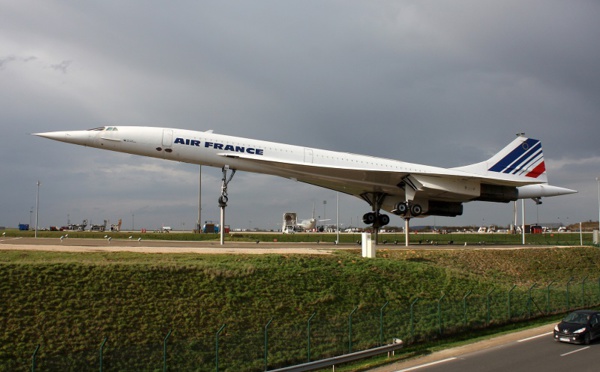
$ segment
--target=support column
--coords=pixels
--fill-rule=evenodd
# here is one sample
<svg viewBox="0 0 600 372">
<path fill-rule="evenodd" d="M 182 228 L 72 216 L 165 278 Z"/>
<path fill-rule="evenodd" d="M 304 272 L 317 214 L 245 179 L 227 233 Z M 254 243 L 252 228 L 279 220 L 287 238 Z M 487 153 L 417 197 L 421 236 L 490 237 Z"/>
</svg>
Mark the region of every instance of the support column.
<svg viewBox="0 0 600 372">
<path fill-rule="evenodd" d="M 518 212 L 517 201 L 515 200 L 513 204 L 513 212 L 514 216 L 513 223 L 513 229 L 512 233 L 515 234 L 516 234 L 516 229 L 518 225 Z"/>
<path fill-rule="evenodd" d="M 525 228 L 525 199 L 522 199 L 522 243 L 524 246 L 526 242 L 525 233 L 526 233 Z"/>
<path fill-rule="evenodd" d="M 410 218 L 404 218 L 405 222 L 405 229 L 404 227 L 405 234 L 405 246 L 409 246 L 410 239 L 409 238 L 410 229 L 409 228 L 409 224 Z"/>
</svg>

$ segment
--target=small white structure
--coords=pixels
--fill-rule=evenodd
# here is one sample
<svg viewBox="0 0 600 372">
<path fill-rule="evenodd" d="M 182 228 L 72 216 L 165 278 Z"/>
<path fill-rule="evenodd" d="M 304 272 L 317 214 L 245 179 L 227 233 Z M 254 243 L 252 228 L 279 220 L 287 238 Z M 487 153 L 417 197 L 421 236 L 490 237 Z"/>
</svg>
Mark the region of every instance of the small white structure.
<svg viewBox="0 0 600 372">
<path fill-rule="evenodd" d="M 362 243 L 362 257 L 367 258 L 375 258 L 376 256 L 376 246 L 371 239 L 371 235 L 372 234 L 363 232 L 361 235 Z"/>
</svg>

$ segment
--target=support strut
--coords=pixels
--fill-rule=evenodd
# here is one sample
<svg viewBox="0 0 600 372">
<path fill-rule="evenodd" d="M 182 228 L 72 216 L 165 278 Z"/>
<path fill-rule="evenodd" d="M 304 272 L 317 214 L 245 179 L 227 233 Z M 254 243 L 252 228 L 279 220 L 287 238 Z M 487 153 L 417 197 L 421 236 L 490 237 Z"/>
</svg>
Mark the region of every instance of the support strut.
<svg viewBox="0 0 600 372">
<path fill-rule="evenodd" d="M 218 200 L 218 203 L 221 210 L 220 225 L 220 244 L 224 246 L 225 221 L 225 209 L 227 205 L 228 200 L 227 189 L 229 183 L 232 179 L 237 170 L 231 168 L 231 173 L 228 178 L 227 173 L 229 169 L 229 166 L 224 166 L 222 169 L 223 175 L 221 189 L 221 195 Z"/>
<path fill-rule="evenodd" d="M 406 216 L 404 217 L 405 225 L 404 231 L 405 233 L 405 246 L 408 247 L 410 242 L 409 239 L 410 227 L 409 225 L 410 217 Z"/>
<path fill-rule="evenodd" d="M 409 201 L 407 201 L 402 203 L 398 203 L 392 213 L 396 214 L 400 216 L 404 219 L 405 224 L 404 228 L 405 236 L 405 245 L 409 247 L 409 238 L 410 228 L 409 223 L 410 219 L 419 215 L 422 213 L 422 207 L 418 204 L 413 204 Z"/>
<path fill-rule="evenodd" d="M 405 190 L 405 203 L 399 203 L 396 207 L 397 214 L 401 215 L 405 222 L 404 233 L 405 231 L 405 245 L 409 246 L 410 241 L 409 237 L 410 231 L 410 226 L 409 222 L 412 217 L 416 217 L 422 214 L 423 210 L 421 205 L 413 203 L 417 192 L 423 189 L 423 184 L 418 179 L 411 175 L 408 175 L 403 178 L 401 184 L 398 185 Z"/>
<path fill-rule="evenodd" d="M 404 229 L 405 235 L 405 246 L 409 246 L 409 232 L 410 234 L 409 226 L 409 222 L 412 217 L 415 217 L 421 214 L 421 206 L 417 204 L 413 205 L 408 199 L 406 202 L 402 202 L 397 204 L 395 209 L 391 212 L 402 217 L 405 223 Z"/>
</svg>

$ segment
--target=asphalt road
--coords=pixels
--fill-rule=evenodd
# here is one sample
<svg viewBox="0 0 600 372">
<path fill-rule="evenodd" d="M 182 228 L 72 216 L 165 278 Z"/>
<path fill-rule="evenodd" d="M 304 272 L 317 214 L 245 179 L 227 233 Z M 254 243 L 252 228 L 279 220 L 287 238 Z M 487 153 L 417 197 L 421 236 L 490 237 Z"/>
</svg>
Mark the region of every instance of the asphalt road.
<svg viewBox="0 0 600 372">
<path fill-rule="evenodd" d="M 417 371 L 422 372 L 462 372 L 466 371 L 489 372 L 502 372 L 509 371 L 513 372 L 552 371 L 600 371 L 600 365 L 598 361 L 600 350 L 600 341 L 593 342 L 590 346 L 561 343 L 554 341 L 552 333 L 545 329 L 540 333 L 516 340 L 510 340 L 495 346 L 474 351 L 440 353 L 437 358 L 428 358 L 420 363 L 414 363 L 410 366 L 404 366 L 400 365 L 396 368 L 388 370 L 395 372 Z"/>
<path fill-rule="evenodd" d="M 281 242 L 265 241 L 253 242 L 225 241 L 225 245 L 220 245 L 218 238 L 211 241 L 179 241 L 143 239 L 139 241 L 135 239 L 114 239 L 110 240 L 89 238 L 84 239 L 78 238 L 70 238 L 62 240 L 57 238 L 4 237 L 0 236 L 0 249 L 9 247 L 27 249 L 37 246 L 39 251 L 44 247 L 84 247 L 107 248 L 127 250 L 132 247 L 139 248 L 206 248 L 237 249 L 241 248 L 257 250 L 263 248 L 276 249 L 284 249 L 299 248 L 326 251 L 353 249 L 361 250 L 361 246 L 354 243 L 346 243 L 337 245 L 331 242 Z M 561 248 L 568 249 L 568 246 L 508 245 L 470 245 L 466 246 L 458 245 L 411 245 L 406 247 L 402 244 L 378 244 L 376 250 L 476 250 L 480 249 L 493 250 L 536 249 Z"/>
<path fill-rule="evenodd" d="M 68 238 L 64 239 L 52 238 L 12 238 L 0 238 L 0 250 L 60 251 L 65 252 L 125 252 L 123 251 L 142 253 L 186 253 L 209 254 L 329 254 L 337 246 L 333 244 L 301 243 L 290 243 L 286 244 L 270 242 L 227 242 L 223 246 L 217 241 L 174 241 L 123 239 L 82 239 Z"/>
</svg>

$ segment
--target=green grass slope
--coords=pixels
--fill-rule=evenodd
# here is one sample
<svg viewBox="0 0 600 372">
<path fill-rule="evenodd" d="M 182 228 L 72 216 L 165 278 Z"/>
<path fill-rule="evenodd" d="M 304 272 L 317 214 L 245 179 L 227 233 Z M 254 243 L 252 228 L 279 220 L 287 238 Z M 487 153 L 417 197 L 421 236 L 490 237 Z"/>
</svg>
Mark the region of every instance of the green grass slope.
<svg viewBox="0 0 600 372">
<path fill-rule="evenodd" d="M 330 256 L 268 255 L 264 256 L 107 253 L 63 253 L 0 251 L 0 370 L 29 370 L 36 345 L 41 345 L 38 357 L 41 370 L 97 370 L 99 344 L 107 337 L 104 364 L 106 370 L 162 370 L 163 342 L 169 330 L 174 330 L 168 341 L 168 362 L 171 370 L 215 370 L 216 332 L 225 325 L 219 337 L 220 370 L 262 370 L 264 366 L 265 325 L 272 319 L 268 329 L 268 368 L 304 362 L 307 358 L 308 320 L 311 316 L 311 360 L 375 346 L 396 336 L 409 341 L 485 326 L 488 322 L 499 323 L 566 309 L 565 288 L 570 283 L 569 308 L 600 303 L 600 251 L 595 248 L 550 248 L 511 251 L 472 250 L 434 251 L 406 251 L 380 250 L 376 259 L 362 259 L 357 251 L 337 253 Z M 494 291 L 490 307 L 486 307 L 490 289 Z M 513 303 L 512 314 L 507 314 L 507 300 Z M 349 336 L 349 321 L 353 321 L 352 337 Z M 414 310 L 412 321 L 409 313 L 411 302 Z M 530 297 L 532 286 L 538 289 Z"/>
</svg>

